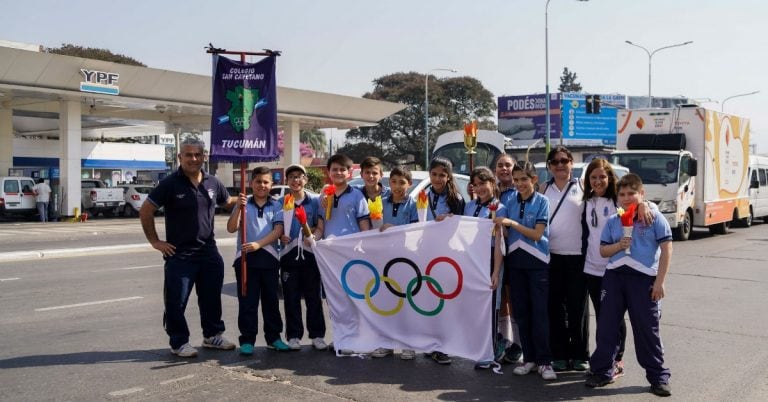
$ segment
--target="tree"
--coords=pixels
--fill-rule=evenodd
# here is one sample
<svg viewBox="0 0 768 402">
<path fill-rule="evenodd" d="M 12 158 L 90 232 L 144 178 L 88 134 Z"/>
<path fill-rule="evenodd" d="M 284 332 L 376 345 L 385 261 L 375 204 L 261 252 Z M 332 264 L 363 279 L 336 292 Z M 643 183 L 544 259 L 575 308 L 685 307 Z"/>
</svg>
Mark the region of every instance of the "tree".
<svg viewBox="0 0 768 402">
<path fill-rule="evenodd" d="M 560 78 L 561 83 L 558 89 L 561 92 L 581 92 L 582 88 L 581 84 L 577 82 L 577 74 L 571 71 L 565 66 L 562 75 Z"/>
<path fill-rule="evenodd" d="M 121 54 L 117 54 L 107 49 L 85 47 L 72 44 L 62 44 L 62 46 L 58 48 L 49 48 L 45 49 L 46 52 L 51 53 L 78 57 L 92 59 L 100 60 L 142 67 L 146 67 L 145 64 L 133 58 Z"/>
<path fill-rule="evenodd" d="M 425 78 L 424 74 L 413 72 L 405 73 L 401 72 L 383 76 L 374 80 L 374 90 L 363 95 L 364 98 L 402 103 L 406 105 L 405 109 L 383 120 L 376 126 L 350 130 L 345 136 L 353 142 L 338 150 L 344 152 L 358 162 L 363 156 L 377 156 L 388 166 L 405 163 L 413 163 L 423 167 L 427 165 L 424 159 L 424 112 L 424 90 Z M 429 75 L 429 148 L 432 149 L 436 137 L 448 131 L 462 129 L 463 125 L 471 119 L 478 119 L 481 128 L 495 130 L 496 126 L 493 119 L 497 109 L 493 94 L 485 88 L 479 80 L 471 77 L 461 77 L 439 78 Z"/>
<path fill-rule="evenodd" d="M 306 144 L 313 149 L 315 154 L 317 154 L 325 152 L 326 146 L 326 141 L 325 134 L 318 129 L 314 128 L 309 130 L 300 130 L 300 143 Z"/>
</svg>

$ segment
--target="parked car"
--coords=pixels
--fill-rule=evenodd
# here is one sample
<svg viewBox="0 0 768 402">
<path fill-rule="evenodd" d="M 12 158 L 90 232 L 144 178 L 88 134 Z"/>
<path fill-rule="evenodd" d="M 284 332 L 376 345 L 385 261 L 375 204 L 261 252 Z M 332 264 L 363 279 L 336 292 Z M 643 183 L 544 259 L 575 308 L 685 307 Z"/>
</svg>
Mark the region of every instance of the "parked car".
<svg viewBox="0 0 768 402">
<path fill-rule="evenodd" d="M 147 197 L 154 187 L 152 185 L 142 184 L 127 184 L 122 186 L 124 193 L 125 204 L 122 210 L 122 215 L 130 217 L 133 216 L 137 216 L 140 209 Z"/>
<path fill-rule="evenodd" d="M 108 187 L 103 181 L 96 179 L 81 179 L 81 197 L 82 211 L 87 212 L 91 217 L 95 217 L 100 213 L 104 213 L 105 216 L 112 216 L 122 212 L 125 202 L 122 188 L 118 187 Z"/>
<path fill-rule="evenodd" d="M 409 196 L 416 198 L 421 190 L 427 189 L 430 184 L 429 175 L 429 171 L 411 171 L 412 179 L 412 185 L 408 190 Z M 467 189 L 469 182 L 469 176 L 461 174 L 453 174 L 454 178 L 456 182 L 458 189 L 465 201 L 469 202 L 470 198 Z M 360 187 L 364 186 L 364 180 L 360 177 L 356 177 L 349 181 L 349 185 L 356 187 Z M 384 172 L 381 181 L 384 186 L 389 186 L 389 172 Z"/>
<path fill-rule="evenodd" d="M 29 177 L 0 177 L 0 216 L 11 215 L 33 215 L 37 213 L 36 204 L 36 199 L 33 190 L 35 184 L 33 179 Z"/>
<path fill-rule="evenodd" d="M 550 173 L 545 162 L 540 162 L 535 164 L 538 177 L 538 183 L 541 184 L 550 179 Z M 589 163 L 581 162 L 573 163 L 572 176 L 580 178 L 585 181 L 587 180 L 586 175 L 586 169 Z M 612 167 L 618 179 L 630 172 L 629 169 L 621 165 L 611 164 Z"/>
</svg>

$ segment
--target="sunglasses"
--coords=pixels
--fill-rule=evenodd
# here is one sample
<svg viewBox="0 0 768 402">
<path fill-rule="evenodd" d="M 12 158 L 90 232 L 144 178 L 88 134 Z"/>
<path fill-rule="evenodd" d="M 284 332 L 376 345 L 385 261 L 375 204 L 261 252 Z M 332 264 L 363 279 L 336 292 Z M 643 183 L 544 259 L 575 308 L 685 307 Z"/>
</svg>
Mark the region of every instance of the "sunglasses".
<svg viewBox="0 0 768 402">
<path fill-rule="evenodd" d="M 557 159 L 549 160 L 549 164 L 554 166 L 559 165 L 566 165 L 571 162 L 571 160 L 566 158 L 562 158 L 564 159 Z"/>
</svg>

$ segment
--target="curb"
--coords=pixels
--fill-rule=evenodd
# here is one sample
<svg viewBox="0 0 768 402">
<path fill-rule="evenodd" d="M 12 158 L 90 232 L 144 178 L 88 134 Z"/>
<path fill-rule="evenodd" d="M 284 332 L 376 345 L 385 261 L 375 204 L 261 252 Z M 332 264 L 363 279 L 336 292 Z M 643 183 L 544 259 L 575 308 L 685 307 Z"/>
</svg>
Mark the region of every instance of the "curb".
<svg viewBox="0 0 768 402">
<path fill-rule="evenodd" d="M 154 249 L 147 243 L 141 243 L 137 244 L 118 245 L 76 248 L 71 248 L 10 252 L 0 253 L 0 262 L 24 261 L 25 260 L 51 258 L 61 258 L 94 255 L 102 255 L 128 253 L 136 251 L 150 251 Z M 236 238 L 226 238 L 217 240 L 217 246 L 228 246 L 236 244 Z"/>
</svg>

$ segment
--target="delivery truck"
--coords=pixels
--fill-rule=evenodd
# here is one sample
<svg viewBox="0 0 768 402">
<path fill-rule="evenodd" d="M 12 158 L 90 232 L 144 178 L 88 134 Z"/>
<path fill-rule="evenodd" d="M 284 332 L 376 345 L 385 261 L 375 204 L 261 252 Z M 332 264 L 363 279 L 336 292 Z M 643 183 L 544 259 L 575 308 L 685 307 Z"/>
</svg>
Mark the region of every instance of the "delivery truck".
<svg viewBox="0 0 768 402">
<path fill-rule="evenodd" d="M 746 223 L 749 218 L 749 120 L 700 107 L 683 105 L 676 108 L 620 110 L 617 116 L 617 150 L 612 153 L 613 163 L 624 166 L 641 177 L 644 184 L 645 198 L 656 203 L 670 224 L 675 240 L 687 240 L 693 227 L 706 227 L 714 234 L 726 234 L 731 222 Z"/>
</svg>

